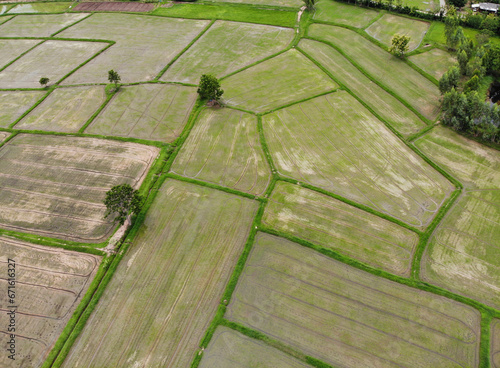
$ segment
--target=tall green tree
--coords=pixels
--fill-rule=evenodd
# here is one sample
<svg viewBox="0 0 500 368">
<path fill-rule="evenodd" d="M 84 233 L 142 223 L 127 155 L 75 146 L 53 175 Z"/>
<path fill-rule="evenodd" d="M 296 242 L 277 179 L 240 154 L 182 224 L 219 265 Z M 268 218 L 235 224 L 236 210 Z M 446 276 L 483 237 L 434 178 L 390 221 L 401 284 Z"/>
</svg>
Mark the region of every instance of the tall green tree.
<svg viewBox="0 0 500 368">
<path fill-rule="evenodd" d="M 46 87 L 50 80 L 50 79 L 46 77 L 42 77 L 41 79 L 40 77 L 39 83 L 44 87 Z"/>
<path fill-rule="evenodd" d="M 303 0 L 303 1 L 305 5 L 307 10 L 311 11 L 314 10 L 315 6 L 316 0 Z"/>
<path fill-rule="evenodd" d="M 118 87 L 118 84 L 121 80 L 121 78 L 119 74 L 115 71 L 113 69 L 108 71 L 108 81 L 111 83 L 115 84 L 115 88 L 117 91 Z"/>
<path fill-rule="evenodd" d="M 441 94 L 445 94 L 453 89 L 457 89 L 458 87 L 459 82 L 460 78 L 460 71 L 458 67 L 454 66 L 451 66 L 447 72 L 445 72 L 439 81 L 439 87 Z"/>
<path fill-rule="evenodd" d="M 410 36 L 397 34 L 393 36 L 392 41 L 391 40 L 392 45 L 389 51 L 396 56 L 401 57 L 403 57 L 405 54 L 409 49 Z"/>
<path fill-rule="evenodd" d="M 458 44 L 459 39 L 457 37 L 457 32 L 461 27 L 459 26 L 460 22 L 454 6 L 450 6 L 447 12 L 447 15 L 445 19 L 445 35 L 448 47 L 454 50 Z"/>
<path fill-rule="evenodd" d="M 109 216 L 114 215 L 116 221 L 122 225 L 130 214 L 137 214 L 141 209 L 143 198 L 139 195 L 138 191 L 133 189 L 129 184 L 122 184 L 112 187 L 106 194 L 104 203 L 107 208 L 105 215 L 105 219 Z"/>
<path fill-rule="evenodd" d="M 220 83 L 218 79 L 214 76 L 210 74 L 203 74 L 201 77 L 198 89 L 197 91 L 201 98 L 211 100 L 218 101 L 222 95 L 224 91 L 220 87 Z"/>
</svg>

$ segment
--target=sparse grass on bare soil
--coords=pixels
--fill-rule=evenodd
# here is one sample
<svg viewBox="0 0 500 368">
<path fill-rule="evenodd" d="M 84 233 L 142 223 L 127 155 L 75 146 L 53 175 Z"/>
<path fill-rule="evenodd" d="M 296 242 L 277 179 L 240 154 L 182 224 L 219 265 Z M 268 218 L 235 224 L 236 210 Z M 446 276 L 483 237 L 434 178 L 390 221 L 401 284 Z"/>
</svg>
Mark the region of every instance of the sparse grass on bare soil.
<svg viewBox="0 0 500 368">
<path fill-rule="evenodd" d="M 31 368 L 40 367 L 87 290 L 97 271 L 101 257 L 93 255 L 40 246 L 0 236 L 0 263 L 5 270 L 4 274 L 0 280 L 0 288 L 5 291 L 0 294 L 0 344 L 4 349 L 2 360 L 2 368 Z M 7 359 L 8 352 L 5 350 L 10 337 L 7 328 L 9 321 L 8 311 L 12 305 L 9 301 L 7 291 L 7 268 L 8 259 L 14 260 L 16 273 L 15 296 L 15 305 L 17 306 L 15 340 L 16 355 L 15 360 Z"/>
<path fill-rule="evenodd" d="M 378 277 L 334 260 L 312 250 L 284 239 L 259 233 L 227 310 L 226 318 L 254 329 L 336 367 L 356 368 L 363 367 L 410 367 L 449 368 L 458 366 L 470 368 L 477 367 L 479 356 L 480 313 L 475 309 L 445 298 Z"/>
<path fill-rule="evenodd" d="M 17 120 L 24 113 L 31 107 L 43 96 L 45 92 L 31 91 L 0 91 L 0 127 L 6 128 Z"/>
<path fill-rule="evenodd" d="M 18 14 L 25 13 L 52 13 L 63 12 L 69 9 L 73 2 L 68 2 L 36 3 L 32 2 L 32 3 L 23 4 L 19 4 L 15 6 L 8 12 L 9 14 L 14 13 Z"/>
<path fill-rule="evenodd" d="M 60 41 L 50 40 L 43 43 L 10 65 L 0 73 L 0 88 L 40 88 L 39 81 L 41 77 L 46 77 L 50 79 L 50 84 L 57 82 L 68 73 L 82 63 L 87 60 L 100 50 L 107 46 L 107 43 L 68 41 Z"/>
<path fill-rule="evenodd" d="M 95 310 L 62 367 L 165 367 L 188 368 L 198 349 L 200 341 L 214 316 L 225 286 L 243 249 L 257 206 L 255 201 L 199 186 L 177 181 L 169 180 L 163 184 L 150 209 L 141 230 L 123 259 Z"/>
<path fill-rule="evenodd" d="M 220 78 L 230 73 L 240 69 L 259 60 L 272 55 L 284 49 L 290 42 L 294 35 L 293 29 L 245 23 L 222 21 L 217 21 L 211 27 L 201 38 L 168 69 L 162 80 L 187 83 L 198 84 L 201 74 L 212 74 Z"/>
<path fill-rule="evenodd" d="M 271 178 L 271 174 L 263 152 L 257 128 L 257 120 L 255 116 L 235 110 L 227 109 L 207 109 L 202 112 L 188 138 L 183 146 L 172 167 L 172 171 L 178 174 L 259 195 L 264 192 Z"/>
<path fill-rule="evenodd" d="M 6 4 L 8 5 L 0 5 L 0 15 L 5 13 L 13 6 L 10 4 Z M 7 20 L 7 19 L 11 19 L 8 17 L 1 17 L 0 20 L 0 24 Z"/>
<path fill-rule="evenodd" d="M 292 234 L 298 237 L 334 250 L 365 263 L 402 276 L 409 276 L 412 256 L 419 239 L 417 234 L 376 216 L 319 193 L 289 183 L 279 182 L 273 191 L 261 222 L 271 227 Z"/>
<path fill-rule="evenodd" d="M 496 319 L 492 321 L 491 332 L 491 344 L 490 361 L 492 368 L 500 368 L 500 320 Z"/>
<path fill-rule="evenodd" d="M 347 92 L 340 91 L 288 107 L 263 117 L 263 128 L 270 151 L 278 170 L 281 174 L 325 189 L 376 209 L 417 227 L 425 227 L 429 223 L 453 188 L 449 182 L 397 138 L 383 123 L 378 120 Z"/>
<path fill-rule="evenodd" d="M 330 72 L 337 80 L 348 88 L 359 98 L 396 129 L 400 133 L 406 137 L 417 132 L 426 126 L 424 122 L 413 112 L 393 96 L 374 83 L 337 51 L 333 48 L 320 42 L 306 39 L 300 41 L 299 46 L 312 57 Z"/>
<path fill-rule="evenodd" d="M 500 151 L 489 148 L 477 142 L 468 139 L 445 127 L 436 127 L 429 133 L 418 139 L 414 144 L 434 161 L 443 167 L 452 175 L 462 182 L 469 189 L 500 189 Z"/>
<path fill-rule="evenodd" d="M 404 62 L 353 31 L 344 28 L 318 24 L 313 24 L 308 31 L 308 35 L 334 44 L 353 60 L 373 78 L 402 98 L 428 119 L 434 120 L 438 115 L 440 104 L 440 93 L 438 87 Z"/>
<path fill-rule="evenodd" d="M 1 143 L 12 133 L 7 132 L 0 132 L 0 143 Z"/>
<path fill-rule="evenodd" d="M 85 131 L 87 133 L 136 138 L 167 142 L 172 142 L 180 135 L 188 119 L 197 97 L 196 88 L 178 85 L 156 84 L 145 84 L 134 86 L 122 87 L 99 115 Z"/>
<path fill-rule="evenodd" d="M 58 132 L 77 132 L 81 128 L 104 101 L 106 98 L 103 86 L 95 86 L 91 87 L 59 88 L 52 92 L 48 97 L 17 124 L 15 125 L 14 129 L 57 131 Z"/>
<path fill-rule="evenodd" d="M 87 19 L 60 33 L 58 37 L 78 38 L 103 39 L 116 41 L 116 44 L 94 59 L 65 80 L 63 84 L 100 83 L 107 83 L 108 71 L 112 68 L 120 74 L 122 83 L 126 83 L 153 80 L 166 65 L 181 51 L 210 23 L 206 20 L 194 20 L 178 19 L 130 14 L 116 14 L 96 13 Z"/>
<path fill-rule="evenodd" d="M 338 87 L 335 83 L 312 62 L 299 52 L 293 49 L 227 78 L 222 81 L 222 86 L 225 91 L 224 98 L 227 104 L 257 112 L 265 112 L 296 101 L 330 91 Z"/>
<path fill-rule="evenodd" d="M 26 15 L 19 15 L 8 22 L 0 26 L 0 34 L 4 37 L 48 37 L 63 28 L 87 16 L 86 14 L 70 14 L 67 13 L 63 14 Z"/>
<path fill-rule="evenodd" d="M 500 190 L 485 191 L 481 190 L 466 193 L 451 210 L 435 232 L 426 250 L 421 266 L 421 275 L 424 280 L 455 292 L 480 301 L 495 308 L 500 310 L 500 245 L 498 241 L 500 237 Z"/>
<path fill-rule="evenodd" d="M 0 39 L 0 68 L 12 61 L 31 48 L 41 41 L 39 40 L 16 40 Z"/>
<path fill-rule="evenodd" d="M 256 368 L 310 368 L 310 366 L 297 360 L 286 354 L 257 340 L 252 339 L 238 332 L 226 327 L 219 326 L 215 332 L 208 346 L 203 353 L 203 357 L 199 366 L 201 368 Z"/>
<path fill-rule="evenodd" d="M 84 138 L 42 135 L 30 135 L 20 134 L 0 148 L 0 224 L 4 228 L 58 238 L 87 242 L 101 242 L 111 235 L 114 225 L 110 219 L 102 219 L 106 209 L 102 202 L 106 192 L 114 185 L 128 183 L 138 188 L 151 164 L 158 154 L 158 148 L 131 143 L 91 138 Z"/>
<path fill-rule="evenodd" d="M 438 80 L 442 77 L 442 76 L 452 65 L 456 64 L 457 60 L 453 55 L 446 51 L 442 50 L 438 48 L 433 48 L 432 50 L 422 53 L 415 55 L 409 57 L 409 60 L 415 64 L 423 70 L 433 76 Z"/>
<path fill-rule="evenodd" d="M 363 28 L 369 24 L 374 19 L 379 15 L 378 11 L 372 10 L 349 4 L 328 0 L 321 0 L 315 4 L 316 9 L 313 16 L 314 20 L 343 24 L 359 28 Z"/>
<path fill-rule="evenodd" d="M 422 41 L 426 32 L 429 29 L 430 23 L 422 21 L 390 14 L 384 14 L 382 17 L 368 27 L 366 31 L 369 35 L 380 41 L 388 47 L 391 46 L 392 39 L 395 34 L 402 34 L 410 37 L 409 51 L 416 49 Z"/>
</svg>

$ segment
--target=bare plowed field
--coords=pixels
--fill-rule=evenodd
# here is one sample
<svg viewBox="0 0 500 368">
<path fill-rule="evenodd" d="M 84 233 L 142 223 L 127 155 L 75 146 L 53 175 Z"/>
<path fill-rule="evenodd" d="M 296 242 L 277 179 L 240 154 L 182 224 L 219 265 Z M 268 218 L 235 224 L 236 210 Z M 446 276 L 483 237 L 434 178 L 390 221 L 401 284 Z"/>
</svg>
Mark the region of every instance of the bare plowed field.
<svg viewBox="0 0 500 368">
<path fill-rule="evenodd" d="M 265 112 L 302 99 L 330 91 L 338 87 L 335 83 L 312 62 L 295 49 L 289 51 L 234 75 L 222 81 L 222 86 L 225 91 L 224 98 L 228 104 L 257 112 Z"/>
<path fill-rule="evenodd" d="M 474 309 L 451 300 L 405 286 L 351 267 L 284 239 L 264 234 L 259 234 L 231 300 L 226 316 L 230 320 L 243 324 L 336 367 L 433 368 L 478 367 L 480 313 Z"/>
<path fill-rule="evenodd" d="M 409 276 L 412 256 L 419 239 L 417 234 L 378 217 L 322 194 L 287 183 L 279 182 L 273 191 L 263 217 L 263 223 L 273 228 L 290 233 L 298 237 L 334 250 L 360 261 L 399 275 Z"/>
<path fill-rule="evenodd" d="M 72 11 L 84 12 L 107 11 L 132 12 L 150 12 L 155 8 L 155 4 L 151 3 L 124 2 L 123 2 L 86 2 L 82 3 L 79 3 Z"/>
<path fill-rule="evenodd" d="M 48 37 L 65 27 L 87 16 L 86 14 L 69 14 L 64 14 L 31 15 L 19 15 L 8 22 L 0 26 L 0 34 L 4 37 Z"/>
<path fill-rule="evenodd" d="M 491 359 L 490 363 L 492 368 L 499 368 L 500 366 L 500 320 L 496 319 L 495 319 L 492 324 L 491 331 L 491 350 L 490 355 L 491 355 L 490 359 Z"/>
<path fill-rule="evenodd" d="M 279 172 L 284 175 L 323 188 L 391 215 L 414 226 L 425 227 L 433 217 L 452 189 L 452 185 L 440 174 L 431 167 L 397 138 L 386 126 L 372 115 L 356 100 L 346 92 L 340 91 L 298 104 L 264 116 L 263 121 L 264 132 L 272 155 Z"/>
<path fill-rule="evenodd" d="M 257 120 L 255 116 L 232 109 L 206 109 L 201 113 L 195 126 L 176 159 L 171 170 L 178 174 L 214 183 L 258 195 L 264 192 L 270 180 L 271 174 L 262 149 L 257 128 Z"/>
<path fill-rule="evenodd" d="M 199 40 L 168 69 L 162 80 L 198 84 L 201 74 L 213 74 L 219 78 L 282 50 L 290 43 L 294 34 L 292 29 L 262 25 L 222 21 L 217 21 L 212 26 Z"/>
<path fill-rule="evenodd" d="M 68 73 L 90 58 L 96 53 L 108 45 L 106 43 L 94 42 L 59 41 L 50 40 L 43 43 L 10 65 L 0 73 L 0 88 L 40 88 L 39 80 L 42 76 L 49 78 L 52 83 L 57 82 Z"/>
<path fill-rule="evenodd" d="M 38 40 L 12 40 L 0 39 L 0 68 L 12 61 L 31 48 L 42 41 Z"/>
<path fill-rule="evenodd" d="M 44 92 L 34 91 L 0 91 L 0 127 L 6 128 L 20 117 L 40 99 L 44 94 Z"/>
<path fill-rule="evenodd" d="M 368 73 L 373 78 L 398 95 L 428 119 L 434 120 L 438 114 L 440 105 L 439 101 L 440 95 L 438 87 L 404 62 L 353 31 L 344 28 L 318 24 L 314 24 L 309 28 L 308 35 L 331 43 L 338 47 Z"/>
<path fill-rule="evenodd" d="M 467 192 L 451 210 L 435 232 L 426 250 L 421 265 L 423 279 L 429 282 L 463 295 L 476 299 L 500 310 L 500 189 L 491 191 L 477 191 Z"/>
<path fill-rule="evenodd" d="M 308 368 L 310 366 L 297 360 L 290 356 L 264 343 L 250 338 L 229 328 L 219 326 L 215 332 L 208 346 L 203 353 L 203 358 L 199 367 L 202 368 L 270 368 Z"/>
<path fill-rule="evenodd" d="M 424 122 L 414 113 L 396 98 L 374 83 L 335 49 L 321 42 L 306 39 L 301 41 L 299 45 L 302 49 L 325 67 L 341 83 L 351 90 L 358 98 L 362 99 L 365 103 L 390 124 L 401 134 L 408 136 L 418 131 L 426 126 Z"/>
<path fill-rule="evenodd" d="M 126 83 L 153 80 L 166 65 L 178 54 L 210 23 L 206 20 L 190 20 L 127 14 L 112 14 L 98 13 L 57 35 L 60 37 L 113 40 L 117 43 L 66 79 L 63 84 L 102 83 L 107 83 L 108 72 L 111 68 L 118 72 L 121 77 L 121 82 Z"/>
<path fill-rule="evenodd" d="M 187 121 L 197 97 L 196 88 L 177 85 L 157 84 L 145 84 L 136 86 L 122 87 L 99 115 L 85 131 L 87 133 L 136 138 L 168 142 L 172 142 L 180 135 Z"/>
<path fill-rule="evenodd" d="M 197 351 L 202 338 L 215 313 L 226 284 L 243 249 L 257 206 L 253 201 L 195 185 L 169 180 L 164 183 L 149 211 L 142 229 L 119 266 L 107 289 L 62 367 L 74 368 L 85 367 L 165 367 L 188 368 Z"/>
<path fill-rule="evenodd" d="M 106 192 L 114 185 L 128 183 L 137 188 L 140 184 L 159 151 L 156 147 L 98 139 L 39 135 L 19 135 L 0 148 L 0 227 L 25 232 L 41 234 L 47 236 L 86 242 L 99 242 L 105 240 L 113 232 L 114 226 L 110 219 L 102 219 L 106 209 L 102 202 Z"/>
<path fill-rule="evenodd" d="M 100 86 L 95 86 L 91 87 L 58 88 L 53 92 L 39 105 L 33 110 L 17 124 L 15 125 L 15 129 L 35 130 L 40 130 L 62 132 L 78 132 L 79 130 L 106 99 L 104 87 Z"/>
<path fill-rule="evenodd" d="M 101 257 L 93 255 L 40 246 L 11 239 L 4 237 L 0 237 L 0 265 L 5 270 L 0 277 L 0 285 L 2 292 L 0 296 L 0 345 L 4 348 L 2 353 L 1 366 L 5 368 L 23 368 L 40 367 L 73 313 L 89 286 L 97 271 Z M 16 352 L 15 360 L 7 359 L 8 354 L 5 349 L 10 339 L 10 334 L 7 329 L 11 321 L 6 311 L 13 311 L 12 305 L 17 306 L 15 316 L 15 348 Z M 8 278 L 7 271 L 9 263 L 15 265 L 15 298 L 11 304 L 7 292 Z"/>
</svg>

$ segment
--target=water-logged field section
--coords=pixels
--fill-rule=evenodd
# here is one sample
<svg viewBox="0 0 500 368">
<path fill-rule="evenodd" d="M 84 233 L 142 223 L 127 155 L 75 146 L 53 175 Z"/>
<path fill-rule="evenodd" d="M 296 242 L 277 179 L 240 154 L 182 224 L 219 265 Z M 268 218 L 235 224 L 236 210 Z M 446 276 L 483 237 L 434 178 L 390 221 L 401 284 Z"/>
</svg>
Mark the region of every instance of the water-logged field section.
<svg viewBox="0 0 500 368">
<path fill-rule="evenodd" d="M 500 245 L 498 241 L 500 237 L 500 190 L 485 191 L 481 190 L 468 192 L 462 196 L 443 221 L 435 232 L 426 250 L 421 265 L 421 275 L 424 280 L 455 292 L 480 301 L 495 308 L 500 310 Z"/>
<path fill-rule="evenodd" d="M 18 40 L 0 39 L 0 68 L 11 62 L 16 58 L 33 47 L 37 44 L 41 42 L 40 40 Z"/>
<path fill-rule="evenodd" d="M 203 353 L 203 357 L 199 367 L 202 368 L 256 368 L 309 368 L 312 367 L 284 353 L 257 340 L 252 339 L 240 333 L 225 327 L 218 327 L 213 336 L 210 343 Z"/>
<path fill-rule="evenodd" d="M 270 227 L 323 246 L 375 267 L 380 268 L 399 275 L 409 276 L 412 256 L 419 239 L 417 234 L 374 215 L 370 214 L 325 195 L 289 183 L 279 182 L 274 189 L 267 206 L 262 220 L 263 224 Z"/>
<path fill-rule="evenodd" d="M 20 15 L 0 26 L 0 34 L 4 37 L 48 37 L 62 29 L 82 19 L 88 15 L 85 14 L 67 14 L 26 15 Z"/>
<path fill-rule="evenodd" d="M 439 104 L 440 93 L 438 87 L 404 62 L 371 42 L 355 32 L 344 28 L 318 24 L 312 24 L 308 31 L 308 36 L 329 42 L 342 50 L 349 58 L 353 60 L 373 78 L 378 81 L 388 89 L 398 95 L 425 117 L 432 120 L 436 118 L 439 111 Z"/>
<path fill-rule="evenodd" d="M 496 319 L 492 322 L 491 333 L 491 341 L 490 362 L 492 368 L 500 368 L 500 320 Z"/>
<path fill-rule="evenodd" d="M 101 257 L 83 253 L 79 253 L 56 248 L 45 247 L 0 236 L 0 266 L 5 270 L 0 278 L 0 311 L 0 345 L 5 348 L 10 340 L 10 334 L 7 329 L 11 321 L 7 311 L 13 310 L 12 305 L 17 305 L 17 311 L 14 318 L 15 330 L 15 360 L 7 359 L 7 352 L 4 348 L 1 361 L 4 368 L 25 368 L 40 367 L 87 290 L 97 271 Z M 14 304 L 10 302 L 7 291 L 8 277 L 15 280 Z M 6 273 L 8 268 L 14 270 L 14 275 Z M 14 264 L 14 268 L 8 266 Z"/>
<path fill-rule="evenodd" d="M 278 170 L 281 174 L 325 189 L 393 216 L 414 226 L 425 227 L 431 220 L 453 188 L 449 182 L 397 138 L 383 123 L 378 120 L 347 92 L 339 91 L 279 110 L 271 114 L 263 116 L 263 128 L 270 151 Z"/>
<path fill-rule="evenodd" d="M 0 148 L 0 216 L 0 227 L 13 230 L 84 242 L 101 242 L 111 235 L 114 228 L 111 219 L 102 219 L 106 209 L 102 202 L 106 193 L 112 186 L 127 183 L 137 188 L 145 177 L 147 171 L 159 152 L 157 148 L 138 144 L 99 139 L 41 135 L 22 135 L 17 136 Z"/>
<path fill-rule="evenodd" d="M 46 92 L 32 91 L 0 91 L 0 127 L 6 128 L 20 117 L 42 97 Z"/>
<path fill-rule="evenodd" d="M 98 108 L 105 100 L 105 92 L 103 86 L 59 88 L 52 92 L 48 97 L 17 124 L 14 129 L 36 130 L 40 130 L 62 132 L 77 132 L 87 121 Z"/>
<path fill-rule="evenodd" d="M 111 68 L 118 72 L 121 77 L 121 82 L 126 83 L 153 80 L 166 65 L 178 54 L 208 25 L 210 21 L 202 20 L 172 19 L 160 17 L 126 14 L 112 14 L 96 13 L 83 21 L 57 35 L 58 37 L 113 40 L 117 43 L 66 79 L 63 84 L 102 83 L 107 83 L 108 72 Z"/>
<path fill-rule="evenodd" d="M 243 249 L 257 205 L 254 201 L 203 187 L 176 181 L 168 180 L 162 186 L 148 213 L 141 231 L 122 261 L 102 298 L 65 362 L 64 367 L 189 367 L 197 351 L 200 342 L 215 313 L 226 284 Z"/>
<path fill-rule="evenodd" d="M 272 55 L 284 49 L 290 42 L 294 35 L 293 29 L 280 27 L 224 21 L 217 21 L 211 27 L 199 40 L 168 69 L 162 80 L 187 83 L 198 84 L 201 74 L 212 74 L 220 78 L 264 58 Z"/>
<path fill-rule="evenodd" d="M 327 0 L 322 0 L 317 2 L 315 11 L 313 17 L 313 19 L 320 21 L 336 23 L 348 25 L 354 27 L 361 28 L 366 26 L 377 17 L 379 13 L 374 10 L 370 10 L 350 5 L 344 3 Z"/>
<path fill-rule="evenodd" d="M 374 83 L 335 49 L 321 42 L 306 39 L 300 41 L 299 47 L 312 57 L 331 73 L 339 82 L 351 90 L 357 97 L 361 99 L 383 119 L 396 129 L 400 133 L 406 136 L 413 134 L 426 126 L 425 124 L 419 117 L 396 98 L 379 86 Z"/>
<path fill-rule="evenodd" d="M 425 154 L 444 168 L 452 175 L 462 182 L 469 189 L 500 189 L 500 155 L 499 151 L 489 148 L 474 141 L 468 139 L 444 127 L 436 127 L 431 132 L 418 139 L 415 143 L 416 147 L 425 153 Z"/>
<path fill-rule="evenodd" d="M 409 51 L 416 49 L 420 44 L 425 34 L 429 28 L 430 23 L 417 20 L 385 13 L 382 17 L 368 27 L 366 31 L 369 35 L 380 41 L 388 47 L 391 47 L 391 41 L 394 35 L 397 34 L 405 35 L 410 37 L 409 47 Z"/>
<path fill-rule="evenodd" d="M 107 43 L 95 42 L 59 41 L 50 40 L 43 43 L 10 65 L 0 73 L 0 88 L 40 88 L 39 80 L 41 76 L 49 78 L 52 83 L 57 82 L 71 71 L 90 58 L 96 53 L 106 47 Z"/>
<path fill-rule="evenodd" d="M 224 99 L 227 104 L 257 112 L 265 112 L 296 101 L 330 91 L 338 87 L 332 80 L 303 55 L 296 50 L 290 50 L 284 53 L 223 80 L 222 85 L 225 92 Z"/>
<path fill-rule="evenodd" d="M 259 233 L 229 305 L 226 318 L 262 332 L 300 351 L 337 367 L 427 367 L 431 368 L 478 367 L 480 313 L 474 309 L 451 300 L 405 286 L 351 267 L 287 240 Z"/>
<path fill-rule="evenodd" d="M 85 133 L 137 138 L 167 142 L 171 142 L 179 136 L 188 120 L 189 116 L 197 97 L 196 88 L 178 85 L 162 84 L 144 84 L 135 86 L 122 87 L 99 115 L 85 131 Z"/>
<path fill-rule="evenodd" d="M 446 51 L 436 48 L 432 49 L 432 50 L 418 54 L 410 56 L 409 60 L 426 72 L 428 73 L 438 80 L 442 77 L 442 76 L 451 66 L 455 65 L 457 61 L 455 57 L 450 53 Z"/>
<path fill-rule="evenodd" d="M 264 192 L 271 178 L 270 170 L 264 156 L 257 129 L 257 117 L 240 111 L 229 109 L 205 109 L 200 115 L 186 142 L 183 146 L 171 170 L 178 174 L 259 195 Z"/>
</svg>

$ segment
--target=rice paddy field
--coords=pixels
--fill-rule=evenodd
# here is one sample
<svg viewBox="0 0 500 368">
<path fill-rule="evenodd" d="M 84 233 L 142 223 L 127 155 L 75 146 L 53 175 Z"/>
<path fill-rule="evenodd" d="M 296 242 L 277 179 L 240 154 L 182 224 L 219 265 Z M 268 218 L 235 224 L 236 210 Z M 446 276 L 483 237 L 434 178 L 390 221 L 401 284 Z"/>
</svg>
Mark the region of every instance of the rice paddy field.
<svg viewBox="0 0 500 368">
<path fill-rule="evenodd" d="M 191 3 L 63 2 L 12 3 L 0 5 L 0 269 L 0 367 L 12 368 L 234 368 L 399 368 L 500 368 L 500 154 L 497 147 L 483 145 L 439 124 L 441 104 L 437 81 L 456 58 L 443 48 L 444 25 L 332 0 L 319 0 L 314 11 L 303 10 L 299 0 L 223 0 Z M 105 193 L 118 184 L 129 184 L 141 194 L 141 208 L 120 226 L 113 215 L 106 218 Z M 196 90 L 204 72 L 218 77 L 224 92 L 219 103 L 201 99 Z M 394 33 L 410 34 L 414 51 L 403 60 L 386 52 Z M 15 361 L 4 347 L 10 345 L 9 286 L 16 286 Z M 107 79 L 110 69 L 119 73 L 120 80 L 115 86 Z M 437 6 L 431 1 L 407 0 L 421 8 Z M 15 277 L 8 271 L 13 259 L 17 263 Z M 42 77 L 51 79 L 46 87 L 39 82 Z"/>
<path fill-rule="evenodd" d="M 15 360 L 1 358 L 2 367 L 9 368 L 41 366 L 46 356 L 52 348 L 95 276 L 101 260 L 99 256 L 60 249 L 40 246 L 6 237 L 0 236 L 0 264 L 7 269 L 7 264 L 14 262 L 16 275 L 15 296 L 15 304 L 17 308 L 16 338 L 16 349 L 19 353 Z M 12 310 L 7 291 L 0 294 L 0 307 L 2 311 L 0 318 L 0 344 L 6 347 L 10 338 L 10 333 L 7 326 L 11 323 L 6 312 Z M 0 280 L 0 287 L 6 291 L 8 283 L 6 271 Z"/>
</svg>

